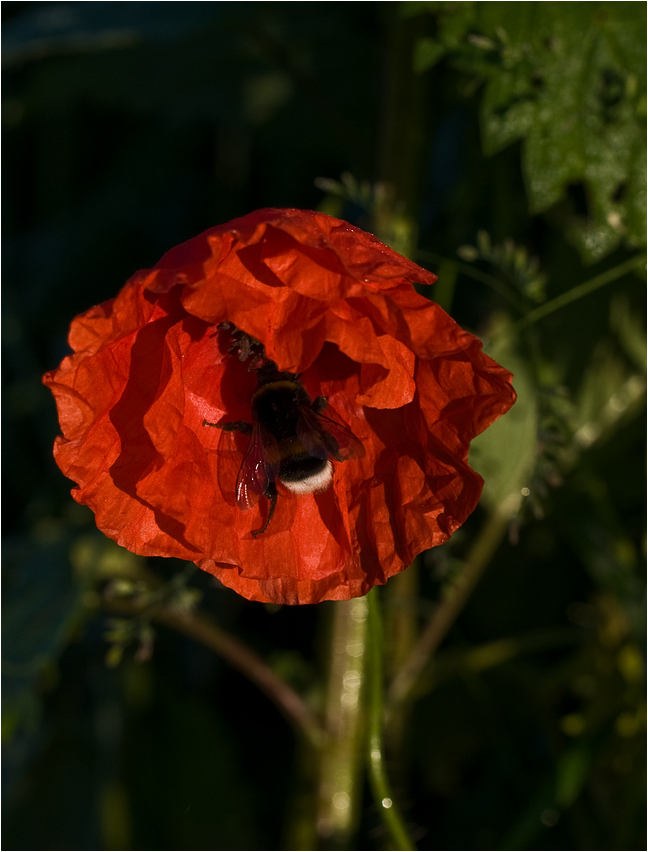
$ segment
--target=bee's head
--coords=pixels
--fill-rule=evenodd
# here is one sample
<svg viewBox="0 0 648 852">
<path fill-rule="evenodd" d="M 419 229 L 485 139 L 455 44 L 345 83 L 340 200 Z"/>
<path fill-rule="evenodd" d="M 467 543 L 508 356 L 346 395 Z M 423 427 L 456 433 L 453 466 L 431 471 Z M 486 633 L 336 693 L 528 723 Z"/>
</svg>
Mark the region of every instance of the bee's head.
<svg viewBox="0 0 648 852">
<path fill-rule="evenodd" d="M 259 387 L 270 383 L 279 382 L 293 381 L 299 384 L 298 377 L 293 373 L 279 371 L 276 364 L 272 361 L 266 360 L 263 365 L 256 369 L 258 383 Z"/>
</svg>

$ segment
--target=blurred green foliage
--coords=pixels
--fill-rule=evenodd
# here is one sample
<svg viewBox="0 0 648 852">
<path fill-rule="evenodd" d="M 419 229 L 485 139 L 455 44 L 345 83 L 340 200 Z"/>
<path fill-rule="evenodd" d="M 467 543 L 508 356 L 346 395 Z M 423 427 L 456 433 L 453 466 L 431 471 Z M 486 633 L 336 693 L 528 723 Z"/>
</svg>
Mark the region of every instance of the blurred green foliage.
<svg viewBox="0 0 648 852">
<path fill-rule="evenodd" d="M 321 701 L 321 660 L 325 653 L 318 622 L 331 606 L 275 609 L 245 602 L 198 571 L 182 590 L 173 579 L 184 566 L 128 555 L 95 531 L 91 513 L 74 503 L 50 453 L 58 424 L 39 376 L 62 360 L 70 318 L 111 296 L 134 270 L 154 264 L 167 249 L 209 227 L 263 206 L 317 207 L 369 228 L 441 275 L 433 295 L 458 321 L 483 337 L 490 353 L 516 374 L 519 404 L 475 443 L 471 459 L 486 480 L 482 505 L 449 543 L 423 556 L 420 593 L 412 617 L 420 627 L 492 513 L 506 511 L 509 532 L 441 649 L 422 674 L 404 742 L 391 755 L 395 793 L 421 849 L 643 849 L 644 770 L 645 354 L 645 280 L 622 265 L 645 244 L 645 4 L 636 3 L 375 3 L 3 3 L 4 247 L 3 353 L 4 407 L 4 847 L 15 849 L 293 849 L 300 834 L 303 758 L 290 727 L 259 690 L 202 645 L 146 621 L 106 623 L 104 592 L 126 593 L 156 576 L 201 606 L 262 656 L 317 709 Z M 390 848 L 367 791 L 357 849 Z M 552 301 L 618 267 L 627 269 L 587 295 L 553 310 Z"/>
<path fill-rule="evenodd" d="M 444 56 L 476 82 L 486 81 L 479 110 L 484 154 L 492 155 L 520 138 L 524 140 L 522 161 L 531 212 L 543 212 L 556 204 L 570 187 L 582 186 L 587 205 L 586 215 L 577 215 L 567 230 L 587 261 L 601 258 L 624 240 L 631 246 L 646 245 L 646 45 L 638 34 L 645 31 L 646 11 L 643 5 L 631 2 L 558 3 L 554 2 L 514 4 L 493 2 L 433 3 L 404 3 L 408 14 L 436 13 L 437 34 L 420 38 L 415 45 L 415 65 L 420 72 L 435 66 Z"/>
</svg>

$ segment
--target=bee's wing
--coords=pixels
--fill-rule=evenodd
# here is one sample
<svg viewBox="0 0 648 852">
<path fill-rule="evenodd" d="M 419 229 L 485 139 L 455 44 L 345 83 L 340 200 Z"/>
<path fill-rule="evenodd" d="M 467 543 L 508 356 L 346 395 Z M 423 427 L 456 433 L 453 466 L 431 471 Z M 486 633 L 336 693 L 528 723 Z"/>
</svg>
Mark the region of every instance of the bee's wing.
<svg viewBox="0 0 648 852">
<path fill-rule="evenodd" d="M 324 459 L 331 457 L 341 462 L 351 457 L 361 458 L 365 452 L 364 447 L 347 426 L 330 416 L 317 413 L 311 408 L 305 405 L 301 407 L 296 429 L 297 436 L 307 452 L 312 456 Z"/>
<path fill-rule="evenodd" d="M 274 437 L 256 422 L 253 427 L 249 442 L 238 474 L 236 486 L 236 501 L 239 508 L 245 511 L 255 506 L 261 496 L 265 493 L 269 483 L 275 480 L 278 473 L 280 460 L 277 443 Z"/>
</svg>

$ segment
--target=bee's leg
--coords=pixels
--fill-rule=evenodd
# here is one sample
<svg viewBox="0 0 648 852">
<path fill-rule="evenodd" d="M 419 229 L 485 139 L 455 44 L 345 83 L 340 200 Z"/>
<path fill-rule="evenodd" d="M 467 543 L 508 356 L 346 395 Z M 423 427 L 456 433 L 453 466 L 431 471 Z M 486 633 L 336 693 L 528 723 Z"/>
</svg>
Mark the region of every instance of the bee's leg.
<svg viewBox="0 0 648 852">
<path fill-rule="evenodd" d="M 244 434 L 251 434 L 253 426 L 245 421 L 235 421 L 227 423 L 214 423 L 204 420 L 202 425 L 221 429 L 225 431 L 239 431 Z"/>
<path fill-rule="evenodd" d="M 319 396 L 312 402 L 311 407 L 315 413 L 320 413 L 327 407 L 328 403 L 328 397 Z"/>
<path fill-rule="evenodd" d="M 264 495 L 269 498 L 270 502 L 268 516 L 265 525 L 260 530 L 252 531 L 252 535 L 255 537 L 265 532 L 266 531 L 273 516 L 275 510 L 277 499 L 277 490 L 274 482 L 270 482 L 267 487 Z"/>
</svg>

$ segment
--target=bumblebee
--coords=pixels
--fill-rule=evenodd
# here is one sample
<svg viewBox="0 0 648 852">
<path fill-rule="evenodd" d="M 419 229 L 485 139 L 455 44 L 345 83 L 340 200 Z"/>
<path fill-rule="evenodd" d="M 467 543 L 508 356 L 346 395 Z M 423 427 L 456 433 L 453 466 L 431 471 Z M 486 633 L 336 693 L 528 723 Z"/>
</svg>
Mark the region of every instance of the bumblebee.
<svg viewBox="0 0 648 852">
<path fill-rule="evenodd" d="M 268 498 L 270 502 L 267 520 L 262 528 L 251 533 L 255 537 L 266 531 L 274 513 L 278 496 L 276 482 L 280 481 L 288 490 L 299 496 L 328 489 L 333 481 L 333 461 L 341 462 L 353 457 L 364 456 L 364 447 L 345 425 L 322 413 L 329 401 L 323 396 L 312 400 L 296 374 L 278 371 L 275 363 L 264 358 L 264 364 L 257 369 L 258 385 L 251 399 L 252 423 L 237 421 L 226 423 L 212 423 L 203 420 L 203 426 L 213 426 L 228 431 L 238 431 L 250 436 L 236 482 L 236 501 L 239 508 L 245 512 L 257 504 L 261 496 Z"/>
</svg>

